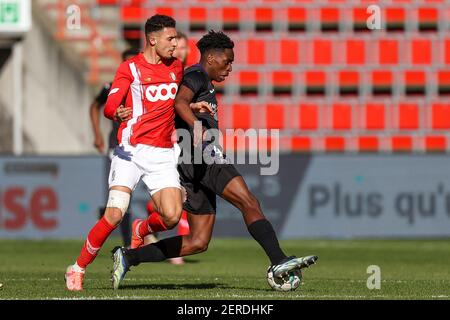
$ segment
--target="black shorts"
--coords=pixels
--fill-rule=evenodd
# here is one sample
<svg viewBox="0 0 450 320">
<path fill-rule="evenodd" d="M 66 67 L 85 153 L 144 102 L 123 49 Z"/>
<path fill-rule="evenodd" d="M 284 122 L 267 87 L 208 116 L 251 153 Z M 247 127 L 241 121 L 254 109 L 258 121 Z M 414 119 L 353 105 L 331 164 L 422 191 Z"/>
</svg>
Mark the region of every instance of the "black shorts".
<svg viewBox="0 0 450 320">
<path fill-rule="evenodd" d="M 186 164 L 182 163 L 178 165 L 178 169 L 182 186 L 187 190 L 187 199 L 183 206 L 185 210 L 193 214 L 207 214 L 216 212 L 216 195 L 221 196 L 226 185 L 234 178 L 241 175 L 233 165 L 229 164 L 212 164 L 208 165 L 204 164 Z"/>
</svg>

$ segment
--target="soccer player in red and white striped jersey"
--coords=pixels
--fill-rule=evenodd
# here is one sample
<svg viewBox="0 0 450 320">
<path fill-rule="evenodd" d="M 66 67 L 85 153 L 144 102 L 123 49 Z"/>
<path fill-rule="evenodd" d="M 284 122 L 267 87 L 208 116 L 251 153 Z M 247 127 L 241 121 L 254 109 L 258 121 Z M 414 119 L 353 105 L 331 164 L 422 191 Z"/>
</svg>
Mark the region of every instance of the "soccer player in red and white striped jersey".
<svg viewBox="0 0 450 320">
<path fill-rule="evenodd" d="M 87 266 L 92 263 L 103 244 L 111 233 L 120 223 L 128 207 L 131 194 L 140 180 L 144 181 L 160 214 L 154 222 L 155 227 L 162 224 L 169 230 L 178 224 L 182 210 L 182 195 L 177 166 L 178 153 L 174 145 L 174 100 L 182 78 L 183 70 L 181 62 L 172 56 L 177 44 L 176 21 L 170 17 L 162 15 L 156 15 L 147 20 L 145 27 L 146 45 L 143 52 L 135 57 L 122 63 L 117 70 L 104 110 L 105 117 L 121 122 L 118 134 L 118 145 L 115 150 L 109 175 L 109 196 L 104 216 L 91 229 L 75 263 L 67 268 L 65 276 L 67 289 L 75 291 L 82 290 L 84 273 Z"/>
</svg>

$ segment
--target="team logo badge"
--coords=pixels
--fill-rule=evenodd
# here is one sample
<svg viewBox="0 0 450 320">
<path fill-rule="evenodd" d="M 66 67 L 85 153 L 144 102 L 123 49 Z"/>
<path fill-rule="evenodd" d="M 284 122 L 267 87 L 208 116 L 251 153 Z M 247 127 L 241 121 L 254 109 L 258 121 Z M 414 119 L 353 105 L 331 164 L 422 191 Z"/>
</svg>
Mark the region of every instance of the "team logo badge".
<svg viewBox="0 0 450 320">
<path fill-rule="evenodd" d="M 176 76 L 173 72 L 169 72 L 171 73 L 169 74 L 173 81 L 174 80 L 175 81 L 176 80 Z"/>
</svg>

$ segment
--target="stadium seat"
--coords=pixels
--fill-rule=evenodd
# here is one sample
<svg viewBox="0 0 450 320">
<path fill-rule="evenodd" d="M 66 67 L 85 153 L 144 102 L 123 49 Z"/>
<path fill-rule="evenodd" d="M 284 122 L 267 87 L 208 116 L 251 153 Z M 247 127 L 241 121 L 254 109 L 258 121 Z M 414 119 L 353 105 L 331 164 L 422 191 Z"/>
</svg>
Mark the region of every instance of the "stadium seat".
<svg viewBox="0 0 450 320">
<path fill-rule="evenodd" d="M 425 150 L 428 152 L 445 152 L 447 148 L 447 140 L 445 136 L 426 136 L 425 139 Z"/>
<path fill-rule="evenodd" d="M 367 7 L 357 7 L 352 9 L 353 26 L 353 30 L 356 31 L 360 31 L 365 32 L 370 30 L 367 26 L 367 20 L 370 16 L 370 13 L 367 13 Z"/>
<path fill-rule="evenodd" d="M 291 150 L 294 152 L 310 152 L 312 148 L 311 138 L 310 137 L 302 136 L 293 136 L 291 139 Z"/>
<path fill-rule="evenodd" d="M 259 90 L 259 73 L 255 71 L 242 71 L 239 74 L 240 95 L 249 95 L 258 94 Z"/>
<path fill-rule="evenodd" d="M 450 64 L 450 39 L 446 39 L 444 42 L 444 63 L 446 64 Z"/>
<path fill-rule="evenodd" d="M 275 71 L 271 73 L 272 93 L 274 95 L 290 95 L 292 94 L 293 86 L 293 76 L 292 72 L 288 71 Z"/>
<path fill-rule="evenodd" d="M 292 39 L 284 39 L 279 41 L 279 43 L 280 63 L 284 65 L 298 65 L 300 61 L 299 60 L 299 42 L 296 40 Z"/>
<path fill-rule="evenodd" d="M 401 7 L 390 7 L 385 9 L 386 25 L 386 27 L 387 31 L 404 31 L 405 29 L 405 9 Z"/>
<path fill-rule="evenodd" d="M 310 103 L 303 103 L 299 105 L 299 129 L 302 130 L 317 130 L 318 128 L 319 121 L 318 117 L 319 113 L 319 108 L 320 108 L 318 104 Z"/>
<path fill-rule="evenodd" d="M 188 45 L 190 49 L 190 52 L 188 56 L 187 57 L 186 65 L 189 66 L 198 63 L 200 59 L 200 53 L 197 47 L 196 48 L 196 43 L 198 39 L 189 38 L 188 41 Z"/>
<path fill-rule="evenodd" d="M 423 8 L 418 8 L 417 15 L 418 15 L 419 31 L 438 31 L 439 12 L 437 8 L 429 7 L 421 7 Z"/>
<path fill-rule="evenodd" d="M 410 49 L 411 63 L 413 64 L 417 64 L 421 65 L 426 64 L 430 64 L 432 61 L 432 48 L 431 41 L 427 39 L 413 39 L 410 43 Z"/>
<path fill-rule="evenodd" d="M 305 31 L 306 29 L 307 12 L 305 8 L 295 7 L 291 7 L 287 9 L 288 23 L 288 30 L 292 32 L 297 31 Z"/>
<path fill-rule="evenodd" d="M 361 127 L 365 130 L 385 130 L 385 122 L 386 116 L 385 118 L 386 109 L 384 103 L 368 103 L 363 105 L 361 111 L 362 119 Z"/>
<path fill-rule="evenodd" d="M 240 12 L 239 8 L 235 7 L 223 7 L 222 9 L 221 7 L 222 13 L 222 27 L 225 32 L 228 31 L 238 31 L 240 27 Z"/>
<path fill-rule="evenodd" d="M 376 136 L 361 136 L 357 138 L 358 150 L 360 152 L 378 152 L 379 150 L 379 138 Z"/>
<path fill-rule="evenodd" d="M 399 103 L 397 107 L 397 117 L 398 121 L 397 122 L 398 129 L 403 130 L 417 130 L 419 127 L 419 106 L 415 103 Z"/>
<path fill-rule="evenodd" d="M 206 8 L 202 7 L 190 7 L 189 10 L 189 29 L 194 32 L 197 31 L 204 31 L 206 30 L 206 26 L 207 16 Z"/>
<path fill-rule="evenodd" d="M 341 71 L 338 73 L 339 83 L 339 94 L 342 95 L 358 95 L 359 93 L 359 84 L 360 80 L 359 77 L 359 73 L 355 71 Z"/>
<path fill-rule="evenodd" d="M 332 111 L 331 112 L 331 120 L 332 118 L 331 127 L 334 130 L 348 130 L 352 128 L 352 105 L 345 103 L 334 103 L 331 107 Z"/>
<path fill-rule="evenodd" d="M 412 138 L 411 136 L 392 136 L 391 139 L 391 148 L 392 152 L 411 152 L 413 147 Z"/>
<path fill-rule="evenodd" d="M 405 93 L 407 95 L 425 95 L 426 93 L 426 75 L 424 71 L 414 71 L 408 70 L 410 71 L 405 71 L 404 75 Z"/>
<path fill-rule="evenodd" d="M 347 40 L 345 44 L 346 59 L 346 63 L 352 65 L 364 65 L 366 62 L 366 56 L 365 41 L 363 40 L 359 40 L 354 39 L 350 40 Z"/>
<path fill-rule="evenodd" d="M 431 125 L 433 130 L 446 130 L 450 129 L 450 103 L 433 103 L 431 107 L 432 116 L 431 117 L 432 123 Z"/>
<path fill-rule="evenodd" d="M 254 9 L 255 15 L 255 30 L 258 31 L 272 31 L 273 29 L 273 9 L 268 7 L 258 7 Z"/>
<path fill-rule="evenodd" d="M 372 71 L 371 76 L 371 84 L 372 90 L 371 90 L 373 95 L 391 95 L 392 93 L 393 80 L 393 76 L 391 71 L 380 71 L 376 70 L 378 71 Z"/>
<path fill-rule="evenodd" d="M 327 65 L 331 64 L 333 60 L 332 55 L 333 49 L 333 45 L 331 41 L 332 40 L 323 39 L 319 39 L 317 40 L 313 40 L 313 64 Z"/>
<path fill-rule="evenodd" d="M 267 104 L 265 107 L 265 125 L 260 128 L 275 129 L 282 129 L 285 127 L 284 118 L 284 113 L 285 106 L 282 104 Z"/>
<path fill-rule="evenodd" d="M 326 153 L 327 152 L 344 152 L 346 147 L 345 138 L 341 136 L 327 136 L 329 137 L 325 137 L 324 145 Z"/>
<path fill-rule="evenodd" d="M 323 8 L 320 8 L 320 14 L 321 30 L 324 31 L 339 31 L 339 29 L 340 13 L 339 8 L 335 7 L 327 7 Z"/>
<path fill-rule="evenodd" d="M 438 80 L 437 78 L 438 88 L 438 93 L 441 95 L 450 94 L 450 71 L 438 71 L 437 74 Z"/>
<path fill-rule="evenodd" d="M 378 62 L 383 65 L 386 64 L 398 64 L 399 52 L 399 45 L 397 40 L 393 39 L 380 39 L 378 42 Z"/>
<path fill-rule="evenodd" d="M 307 95 L 325 95 L 326 89 L 325 91 L 326 79 L 326 73 L 322 71 L 306 71 L 304 74 L 305 78 L 305 82 L 306 92 Z"/>
<path fill-rule="evenodd" d="M 266 63 L 266 42 L 265 40 L 257 39 L 250 39 L 246 41 L 247 48 L 246 49 L 247 59 L 247 63 L 251 65 L 262 65 Z"/>
<path fill-rule="evenodd" d="M 236 128 L 247 129 L 252 127 L 251 122 L 251 105 L 246 103 L 236 103 L 231 106 L 232 110 L 232 128 Z"/>
</svg>

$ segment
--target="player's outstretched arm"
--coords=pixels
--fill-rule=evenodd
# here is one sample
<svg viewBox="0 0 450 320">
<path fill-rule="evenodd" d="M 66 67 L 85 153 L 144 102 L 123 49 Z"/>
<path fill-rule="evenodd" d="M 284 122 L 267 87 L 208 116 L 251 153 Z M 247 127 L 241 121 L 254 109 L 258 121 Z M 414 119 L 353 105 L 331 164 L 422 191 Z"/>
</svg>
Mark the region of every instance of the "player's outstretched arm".
<svg viewBox="0 0 450 320">
<path fill-rule="evenodd" d="M 101 132 L 100 127 L 100 123 L 99 119 L 100 115 L 100 108 L 99 103 L 95 100 L 91 103 L 90 108 L 90 117 L 92 128 L 94 135 L 94 145 L 97 150 L 101 153 L 103 153 L 104 149 L 104 141 Z"/>
</svg>

